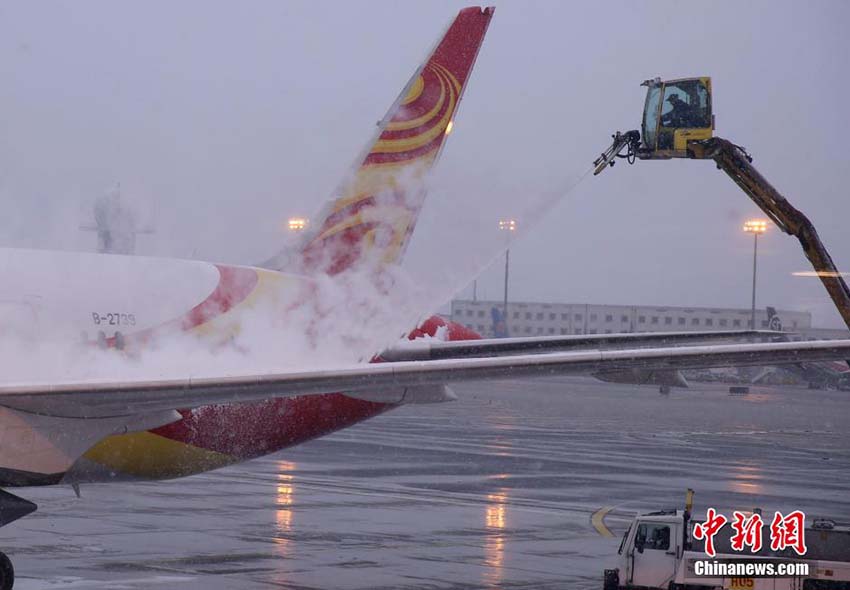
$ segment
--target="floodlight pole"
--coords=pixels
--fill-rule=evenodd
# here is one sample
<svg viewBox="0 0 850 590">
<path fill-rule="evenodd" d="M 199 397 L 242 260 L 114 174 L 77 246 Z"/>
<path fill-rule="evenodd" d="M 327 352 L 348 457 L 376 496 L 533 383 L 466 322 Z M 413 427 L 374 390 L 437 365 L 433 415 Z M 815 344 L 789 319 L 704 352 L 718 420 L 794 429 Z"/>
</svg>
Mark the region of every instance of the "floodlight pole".
<svg viewBox="0 0 850 590">
<path fill-rule="evenodd" d="M 506 326 L 507 326 L 508 310 L 508 290 L 509 268 L 509 257 L 510 251 L 508 247 L 505 253 L 505 262 L 504 285 L 503 315 Z"/>
<path fill-rule="evenodd" d="M 751 314 L 750 329 L 756 330 L 756 289 L 757 267 L 757 252 L 758 238 L 759 234 L 764 233 L 767 229 L 768 222 L 765 220 L 749 220 L 744 224 L 743 231 L 749 233 L 753 233 L 754 237 L 753 264 L 752 292 L 751 309 Z"/>
<path fill-rule="evenodd" d="M 499 230 L 506 232 L 505 268 L 504 277 L 503 319 L 506 332 L 508 332 L 508 283 L 509 279 L 510 241 L 510 233 L 516 231 L 517 223 L 515 219 L 504 219 L 499 221 Z"/>
<path fill-rule="evenodd" d="M 754 232 L 753 270 L 752 283 L 751 321 L 751 329 L 756 330 L 756 325 L 755 321 L 756 315 L 756 288 L 757 266 L 757 248 L 759 232 Z"/>
</svg>

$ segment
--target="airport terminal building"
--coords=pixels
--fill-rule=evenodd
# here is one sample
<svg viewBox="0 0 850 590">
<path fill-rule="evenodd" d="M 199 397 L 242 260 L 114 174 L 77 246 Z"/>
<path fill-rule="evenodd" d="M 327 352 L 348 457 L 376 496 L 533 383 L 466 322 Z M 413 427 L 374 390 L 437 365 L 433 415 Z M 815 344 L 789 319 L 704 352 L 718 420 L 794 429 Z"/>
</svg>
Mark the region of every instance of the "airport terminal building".
<svg viewBox="0 0 850 590">
<path fill-rule="evenodd" d="M 671 331 L 694 331 L 746 329 L 750 327 L 751 309 L 702 307 L 643 306 L 559 303 L 508 302 L 508 332 L 511 336 L 596 334 Z M 501 311 L 504 302 L 488 300 L 454 300 L 451 304 L 451 319 L 472 329 L 487 337 L 494 336 L 493 307 Z M 784 330 L 798 331 L 803 335 L 812 330 L 810 312 L 775 310 Z M 756 309 L 756 329 L 768 329 L 769 321 L 766 309 Z"/>
</svg>

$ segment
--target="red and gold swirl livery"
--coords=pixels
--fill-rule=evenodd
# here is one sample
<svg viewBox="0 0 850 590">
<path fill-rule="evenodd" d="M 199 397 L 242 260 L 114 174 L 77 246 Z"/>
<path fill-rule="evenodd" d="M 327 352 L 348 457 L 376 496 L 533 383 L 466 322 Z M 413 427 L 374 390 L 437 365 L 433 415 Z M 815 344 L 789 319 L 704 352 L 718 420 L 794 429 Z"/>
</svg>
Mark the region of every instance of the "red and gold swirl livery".
<svg viewBox="0 0 850 590">
<path fill-rule="evenodd" d="M 336 274 L 359 264 L 377 267 L 398 262 L 408 242 L 425 197 L 424 178 L 436 161 L 452 125 L 457 108 L 493 13 L 494 8 L 473 7 L 460 12 L 432 54 L 407 85 L 382 121 L 379 134 L 362 160 L 357 162 L 352 177 L 338 189 L 337 194 L 326 207 L 301 251 L 304 271 Z"/>
<path fill-rule="evenodd" d="M 437 160 L 494 10 L 475 7 L 461 10 L 428 60 L 411 80 L 384 119 L 378 135 L 348 181 L 331 200 L 301 252 L 305 270 L 335 274 L 355 265 L 373 261 L 379 265 L 395 263 L 403 252 L 424 199 L 424 176 Z M 336 393 L 180 410 L 183 419 L 153 430 L 107 437 L 90 449 L 68 474 L 66 482 L 107 481 L 126 478 L 155 479 L 186 476 L 271 453 L 351 425 L 391 409 L 393 405 L 366 401 Z M 211 294 L 184 316 L 158 328 L 177 327 L 195 332 L 228 333 L 229 311 L 251 304 L 267 290 L 262 285 L 274 278 L 270 272 L 219 266 L 220 282 Z M 461 326 L 449 324 L 447 334 L 451 340 L 479 337 Z M 414 334 L 434 336 L 444 321 L 432 318 Z M 145 343 L 150 335 L 140 334 L 139 343 Z"/>
<path fill-rule="evenodd" d="M 460 83 L 450 70 L 431 59 L 426 65 L 420 75 L 414 80 L 392 119 L 386 126 L 363 163 L 363 168 L 389 164 L 404 167 L 412 162 L 435 155 L 443 143 L 448 126 L 456 110 L 462 88 Z"/>
</svg>

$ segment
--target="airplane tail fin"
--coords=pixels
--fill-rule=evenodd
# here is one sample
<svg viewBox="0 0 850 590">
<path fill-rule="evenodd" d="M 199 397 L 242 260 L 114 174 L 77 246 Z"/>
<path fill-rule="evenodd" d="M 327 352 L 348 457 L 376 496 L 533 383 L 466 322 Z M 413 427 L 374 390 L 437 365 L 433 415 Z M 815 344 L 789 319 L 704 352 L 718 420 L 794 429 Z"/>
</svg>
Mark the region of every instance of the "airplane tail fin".
<svg viewBox="0 0 850 590">
<path fill-rule="evenodd" d="M 269 260 L 261 266 L 278 270 L 290 268 L 310 274 L 323 273 L 333 275 L 354 267 L 378 268 L 398 262 L 404 253 L 425 198 L 425 177 L 436 162 L 447 137 L 451 131 L 455 114 L 495 8 L 472 7 L 461 10 L 427 59 L 415 72 L 381 121 L 374 137 L 357 159 L 351 172 L 326 203 L 318 217 L 312 220 L 296 247 Z"/>
</svg>

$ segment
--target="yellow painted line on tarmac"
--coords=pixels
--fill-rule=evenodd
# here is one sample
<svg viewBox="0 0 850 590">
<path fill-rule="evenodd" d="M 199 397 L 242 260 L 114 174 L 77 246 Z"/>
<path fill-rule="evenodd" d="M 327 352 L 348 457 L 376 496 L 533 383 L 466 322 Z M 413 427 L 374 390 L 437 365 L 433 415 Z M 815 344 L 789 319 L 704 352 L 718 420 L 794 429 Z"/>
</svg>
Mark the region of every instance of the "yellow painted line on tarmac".
<svg viewBox="0 0 850 590">
<path fill-rule="evenodd" d="M 607 527 L 604 522 L 604 517 L 613 509 L 612 505 L 611 506 L 603 507 L 596 511 L 591 516 L 591 523 L 597 532 L 603 537 L 614 537 L 613 533 Z"/>
</svg>

